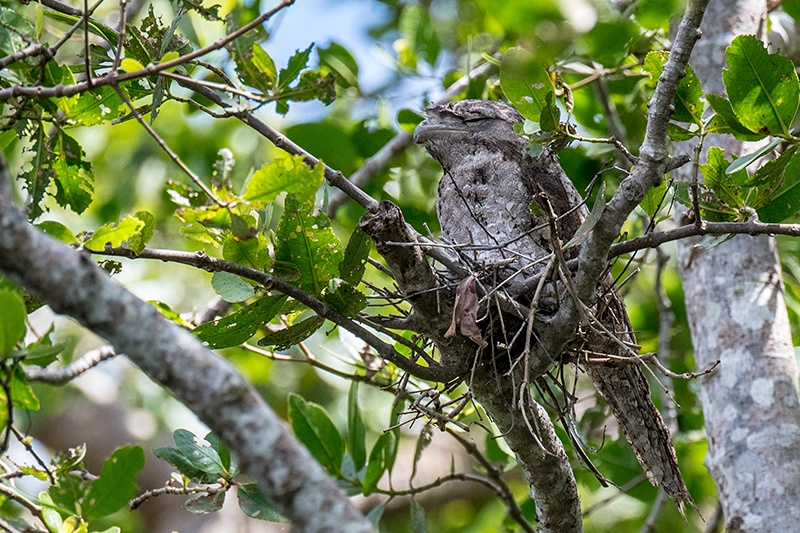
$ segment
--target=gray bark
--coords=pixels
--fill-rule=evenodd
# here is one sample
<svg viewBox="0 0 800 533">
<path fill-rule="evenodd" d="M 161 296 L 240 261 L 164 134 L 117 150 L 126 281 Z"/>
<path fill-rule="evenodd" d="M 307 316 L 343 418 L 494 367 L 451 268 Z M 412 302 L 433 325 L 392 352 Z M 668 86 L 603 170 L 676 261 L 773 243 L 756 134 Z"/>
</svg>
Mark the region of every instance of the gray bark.
<svg viewBox="0 0 800 533">
<path fill-rule="evenodd" d="M 287 427 L 232 365 L 206 348 L 189 332 L 163 317 L 153 306 L 139 299 L 111 279 L 88 255 L 56 241 L 31 226 L 11 202 L 11 185 L 5 161 L 0 157 L 0 271 L 46 303 L 56 312 L 70 316 L 114 346 L 117 353 L 123 353 L 153 380 L 161 384 L 199 416 L 232 451 L 239 459 L 242 470 L 254 478 L 263 492 L 273 499 L 282 513 L 292 520 L 297 532 L 368 532 L 374 529 L 304 447 L 296 440 Z"/>
<path fill-rule="evenodd" d="M 780 266 L 774 237 L 739 235 L 709 251 L 694 246 L 705 238 L 693 238 L 678 242 L 679 262 L 697 368 L 707 368 L 717 360 L 722 362 L 715 372 L 699 379 L 708 443 L 706 463 L 718 490 L 728 532 L 782 532 L 795 530 L 800 520 L 800 399 L 798 377 L 784 297 Z M 691 62 L 707 93 L 725 94 L 721 76 L 727 46 L 737 34 L 761 33 L 764 26 L 765 4 L 761 0 L 715 1 L 710 3 L 703 25 L 703 36 L 696 46 Z M 719 146 L 732 153 L 741 154 L 754 149 L 728 138 L 709 136 L 704 145 L 703 159 L 710 146 Z M 685 168 L 676 173 L 680 179 L 688 180 L 690 169 Z M 675 148 L 688 154 L 692 147 L 683 145 Z"/>
</svg>

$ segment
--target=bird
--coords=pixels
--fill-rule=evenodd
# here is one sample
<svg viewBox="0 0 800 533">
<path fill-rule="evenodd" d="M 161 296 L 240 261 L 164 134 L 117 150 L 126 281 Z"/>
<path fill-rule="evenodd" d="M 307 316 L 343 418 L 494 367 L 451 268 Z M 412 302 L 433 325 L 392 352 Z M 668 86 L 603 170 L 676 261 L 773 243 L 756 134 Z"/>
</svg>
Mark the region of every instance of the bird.
<svg viewBox="0 0 800 533">
<path fill-rule="evenodd" d="M 485 282 L 513 276 L 518 285 L 543 273 L 557 243 L 566 244 L 576 233 L 589 213 L 581 196 L 558 162 L 557 155 L 545 147 L 534 157 L 528 140 L 515 132 L 515 126 L 525 122 L 517 110 L 501 102 L 484 100 L 459 100 L 425 109 L 426 118 L 416 127 L 413 138 L 442 166 L 443 173 L 437 192 L 436 208 L 443 242 L 461 246 L 460 256 L 475 269 L 490 273 L 485 276 Z M 670 433 L 650 396 L 650 385 L 637 364 L 588 363 L 583 356 L 583 366 L 600 394 L 607 402 L 651 483 L 664 488 L 682 511 L 686 503 L 694 504 L 680 472 Z M 609 274 L 598 286 L 598 301 L 593 308 L 596 317 L 629 346 L 636 344 L 623 300 Z M 606 335 L 587 330 L 577 345 L 583 353 L 627 356 L 618 343 Z M 568 295 L 551 284 L 550 295 L 538 301 L 537 313 L 552 314 Z M 577 245 L 563 251 L 567 260 L 577 256 Z M 555 235 L 550 222 L 556 220 Z M 555 361 L 560 354 L 550 354 Z"/>
</svg>

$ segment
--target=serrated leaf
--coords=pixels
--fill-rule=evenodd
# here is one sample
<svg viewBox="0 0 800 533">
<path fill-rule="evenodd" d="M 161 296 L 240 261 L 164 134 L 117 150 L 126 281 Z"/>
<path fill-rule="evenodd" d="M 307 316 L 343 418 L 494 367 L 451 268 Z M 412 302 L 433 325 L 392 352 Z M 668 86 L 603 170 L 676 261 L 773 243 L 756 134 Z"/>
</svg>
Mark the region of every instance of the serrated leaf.
<svg viewBox="0 0 800 533">
<path fill-rule="evenodd" d="M 136 217 L 126 216 L 123 220 L 118 223 L 108 223 L 102 226 L 95 231 L 90 239 L 83 244 L 88 249 L 94 251 L 102 251 L 108 243 L 113 247 L 119 247 L 123 242 L 133 238 L 144 229 L 146 223 Z"/>
<path fill-rule="evenodd" d="M 418 4 L 407 4 L 402 10 L 398 22 L 398 28 L 410 47 L 414 52 L 417 57 L 423 57 L 428 64 L 435 65 L 440 49 L 440 43 L 434 26 L 426 9 Z"/>
<path fill-rule="evenodd" d="M 228 261 L 261 271 L 265 271 L 272 265 L 272 260 L 269 254 L 269 244 L 264 236 L 260 235 L 255 238 L 244 240 L 238 240 L 231 234 L 225 241 L 223 248 L 223 258 Z"/>
<path fill-rule="evenodd" d="M 273 347 L 274 350 L 285 350 L 307 339 L 321 327 L 326 319 L 316 316 L 314 316 L 295 323 L 288 327 L 283 329 L 267 333 L 263 338 L 258 341 L 258 345 Z"/>
<path fill-rule="evenodd" d="M 144 210 L 135 212 L 134 217 L 143 222 L 144 226 L 134 234 L 131 238 L 127 239 L 125 246 L 138 254 L 142 252 L 153 235 L 154 233 L 156 222 L 154 215 Z"/>
<path fill-rule="evenodd" d="M 780 54 L 769 54 L 763 43 L 752 35 L 738 35 L 726 50 L 726 60 L 729 68 L 723 70 L 723 79 L 731 105 L 741 123 L 751 131 L 790 138 L 789 127 L 797 111 L 800 100 L 800 83 L 792 63 Z"/>
<path fill-rule="evenodd" d="M 137 489 L 136 480 L 136 473 L 145 467 L 145 454 L 140 446 L 131 447 L 129 446 L 118 449 L 105 461 L 101 475 L 93 481 L 90 489 L 84 500 L 82 508 L 84 517 L 88 519 L 101 518 L 117 511 L 126 505 L 135 495 Z"/>
<path fill-rule="evenodd" d="M 351 235 L 345 250 L 343 258 L 339 268 L 339 277 L 343 280 L 356 287 L 360 282 L 364 274 L 370 251 L 372 241 L 366 233 L 358 227 Z"/>
<path fill-rule="evenodd" d="M 8 289 L 0 290 L 0 358 L 5 358 L 9 356 L 16 346 L 24 337 L 26 330 L 25 322 L 27 315 L 25 305 L 23 299 L 15 292 Z"/>
<path fill-rule="evenodd" d="M 743 169 L 729 176 L 726 172 L 731 163 L 725 159 L 724 150 L 718 147 L 711 147 L 708 152 L 706 164 L 699 166 L 705 180 L 705 185 L 714 192 L 721 201 L 733 209 L 741 208 L 744 204 L 744 193 L 740 185 L 747 181 L 747 172 Z"/>
<path fill-rule="evenodd" d="M 301 278 L 294 284 L 299 288 L 311 294 L 318 296 L 327 285 L 328 281 L 336 277 L 342 257 L 339 241 L 330 226 L 330 222 L 325 214 L 313 215 L 314 206 L 311 202 L 302 204 L 291 198 L 287 198 L 284 208 L 284 212 L 276 232 L 278 241 L 275 247 L 275 259 L 295 264 L 301 272 Z"/>
<path fill-rule="evenodd" d="M 531 121 L 538 122 L 541 118 L 542 111 L 547 104 L 546 95 L 553 90 L 550 77 L 544 67 L 533 54 L 521 48 L 511 48 L 504 54 L 500 68 L 500 81 L 503 92 L 522 115 Z"/>
<path fill-rule="evenodd" d="M 215 272 L 212 277 L 211 284 L 214 291 L 226 301 L 232 303 L 243 302 L 254 295 L 254 287 L 239 276 L 226 272 Z"/>
<path fill-rule="evenodd" d="M 285 192 L 296 197 L 299 202 L 304 202 L 312 198 L 321 185 L 324 173 L 324 166 L 320 163 L 313 169 L 304 163 L 302 156 L 290 156 L 286 158 L 278 159 L 256 171 L 252 177 L 243 196 L 244 199 L 259 207 L 272 202 L 279 193 Z"/>
<path fill-rule="evenodd" d="M 325 410 L 319 405 L 307 401 L 295 394 L 289 394 L 289 421 L 296 436 L 309 450 L 316 459 L 334 475 L 340 471 L 343 457 L 343 442 L 336 428 Z"/>
<path fill-rule="evenodd" d="M 69 206 L 76 214 L 80 214 L 91 204 L 91 194 L 93 189 L 90 182 L 92 176 L 90 163 L 83 160 L 84 154 L 82 147 L 72 138 L 59 129 L 49 143 L 53 147 L 51 164 L 55 177 L 57 188 L 55 197 L 59 205 L 63 207 Z"/>
<path fill-rule="evenodd" d="M 198 437 L 188 430 L 182 429 L 178 429 L 173 434 L 173 439 L 178 449 L 188 460 L 194 467 L 203 472 L 212 480 L 215 476 L 224 474 L 225 470 L 220 457 L 216 450 L 209 445 L 198 442 Z"/>
<path fill-rule="evenodd" d="M 194 329 L 193 333 L 208 344 L 209 348 L 220 349 L 238 345 L 250 339 L 263 325 L 271 320 L 281 309 L 287 298 L 284 294 L 262 298 L 246 307 L 227 316 L 201 325 Z"/>
<path fill-rule="evenodd" d="M 304 51 L 297 50 L 295 54 L 290 58 L 286 69 L 281 69 L 279 76 L 279 85 L 281 89 L 286 89 L 292 82 L 296 80 L 302 70 L 306 68 L 310 53 L 314 45 L 313 43 Z"/>
<path fill-rule="evenodd" d="M 248 483 L 237 486 L 237 496 L 239 507 L 248 517 L 273 522 L 287 523 L 290 521 L 280 513 L 276 505 L 266 496 L 260 491 L 255 483 Z"/>
<path fill-rule="evenodd" d="M 348 447 L 357 472 L 366 464 L 366 445 L 365 441 L 366 429 L 360 410 L 358 403 L 358 381 L 352 381 L 349 389 L 348 398 Z"/>
</svg>

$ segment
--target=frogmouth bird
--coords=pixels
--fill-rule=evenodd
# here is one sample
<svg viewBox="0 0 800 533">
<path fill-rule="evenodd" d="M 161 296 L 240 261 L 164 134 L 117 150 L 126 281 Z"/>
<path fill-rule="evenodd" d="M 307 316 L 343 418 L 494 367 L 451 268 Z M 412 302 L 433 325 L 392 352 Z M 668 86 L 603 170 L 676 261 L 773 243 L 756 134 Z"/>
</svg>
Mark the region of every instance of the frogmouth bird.
<svg viewBox="0 0 800 533">
<path fill-rule="evenodd" d="M 494 273 L 494 279 L 515 274 L 517 283 L 541 274 L 557 243 L 565 244 L 572 238 L 588 214 L 580 195 L 561 167 L 556 157 L 546 148 L 537 158 L 531 155 L 528 141 L 515 133 L 514 125 L 525 120 L 516 110 L 497 101 L 464 100 L 431 107 L 426 111 L 427 117 L 416 129 L 414 137 L 442 167 L 444 172 L 437 193 L 437 212 L 444 242 L 469 246 L 462 248 L 461 257 L 476 269 Z M 662 486 L 682 510 L 685 503 L 694 504 L 679 471 L 670 433 L 650 397 L 649 385 L 637 364 L 612 365 L 609 361 L 630 355 L 619 343 L 636 344 L 623 301 L 609 275 L 600 285 L 592 312 L 616 337 L 587 330 L 575 345 L 581 362 L 601 395 L 605 398 L 652 484 Z M 551 293 L 551 304 L 556 306 L 569 296 L 560 283 Z M 604 362 L 586 362 L 587 354 L 603 360 L 603 354 L 613 355 Z M 576 255 L 575 246 L 564 251 L 568 259 Z M 551 219 L 555 218 L 556 235 L 552 235 Z M 493 278 L 487 274 L 484 281 L 491 283 Z M 510 358 L 520 357 L 518 349 Z M 560 354 L 550 354 L 555 361 Z"/>
</svg>

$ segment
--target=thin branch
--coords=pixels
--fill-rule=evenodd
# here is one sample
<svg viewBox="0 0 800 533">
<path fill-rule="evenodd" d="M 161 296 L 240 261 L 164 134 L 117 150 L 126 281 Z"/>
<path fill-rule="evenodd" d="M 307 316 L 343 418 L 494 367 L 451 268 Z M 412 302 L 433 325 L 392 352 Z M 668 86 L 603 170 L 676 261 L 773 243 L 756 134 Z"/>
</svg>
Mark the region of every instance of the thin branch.
<svg viewBox="0 0 800 533">
<path fill-rule="evenodd" d="M 15 491 L 12 488 L 0 483 L 0 495 L 4 496 L 10 500 L 20 504 L 38 518 L 42 519 L 42 514 L 43 508 Z"/>
<path fill-rule="evenodd" d="M 203 493 L 210 495 L 216 494 L 229 488 L 228 486 L 216 482 L 211 484 L 206 484 L 189 487 L 176 487 L 169 485 L 148 491 L 130 500 L 129 505 L 130 510 L 135 510 L 147 501 L 153 498 L 164 494 L 185 495 L 189 495 Z"/>
<path fill-rule="evenodd" d="M 52 369 L 48 368 L 43 368 L 39 369 L 30 367 L 25 368 L 27 380 L 47 383 L 53 385 L 62 385 L 76 378 L 90 369 L 96 366 L 101 362 L 116 356 L 116 352 L 111 345 L 106 345 L 86 353 L 80 358 L 65 367 Z"/>
<path fill-rule="evenodd" d="M 275 276 L 234 263 L 208 256 L 205 252 L 185 252 L 173 250 L 159 250 L 146 248 L 139 254 L 127 249 L 106 247 L 103 251 L 88 250 L 94 254 L 124 257 L 131 259 L 154 259 L 193 266 L 210 272 L 223 271 L 232 273 L 259 283 L 268 290 L 275 290 L 291 297 L 313 310 L 317 315 L 334 323 L 356 335 L 373 347 L 381 357 L 403 370 L 422 379 L 443 382 L 455 378 L 455 374 L 451 369 L 440 364 L 434 367 L 424 367 L 410 361 L 394 349 L 394 347 L 381 340 L 373 333 L 346 316 L 336 311 L 327 304 Z"/>
<path fill-rule="evenodd" d="M 155 131 L 149 123 L 145 121 L 140 112 L 135 108 L 130 100 L 121 90 L 117 84 L 113 84 L 113 88 L 129 109 L 131 113 L 153 138 L 157 143 L 167 154 L 174 163 L 179 166 L 200 189 L 212 200 L 221 207 L 227 207 L 227 204 L 220 199 L 180 158 Z"/>
</svg>

